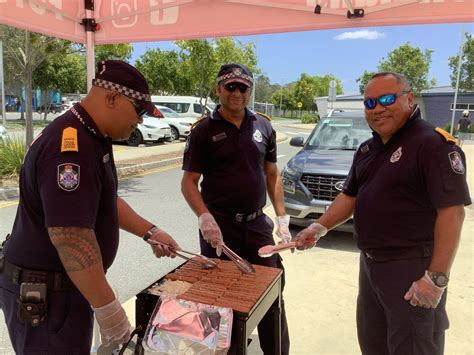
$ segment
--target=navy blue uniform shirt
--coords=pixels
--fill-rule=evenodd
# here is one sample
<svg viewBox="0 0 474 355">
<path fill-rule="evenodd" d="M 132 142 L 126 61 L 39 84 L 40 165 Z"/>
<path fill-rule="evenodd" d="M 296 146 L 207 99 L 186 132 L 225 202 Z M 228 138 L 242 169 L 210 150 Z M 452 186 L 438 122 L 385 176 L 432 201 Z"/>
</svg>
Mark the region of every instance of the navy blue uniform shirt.
<svg viewBox="0 0 474 355">
<path fill-rule="evenodd" d="M 392 136 L 385 146 L 376 132 L 372 133 L 374 137 L 361 144 L 355 155 L 354 160 L 343 190 L 345 194 L 356 197 L 354 216 L 356 240 L 360 249 L 367 252 L 400 249 L 420 245 L 434 243 L 434 227 L 437 214 L 436 209 L 457 205 L 467 205 L 471 203 L 466 178 L 466 164 L 464 152 L 436 131 L 432 125 L 421 119 L 418 106 L 405 125 Z"/>
<path fill-rule="evenodd" d="M 233 124 L 222 118 L 218 112 L 219 104 L 211 115 L 203 119 L 192 130 L 186 145 L 183 162 L 183 170 L 195 172 L 202 174 L 201 193 L 205 204 L 212 210 L 217 210 L 230 213 L 251 213 L 265 206 L 266 198 L 265 161 L 276 162 L 276 133 L 267 119 L 246 109 L 245 117 L 239 129 Z"/>
<path fill-rule="evenodd" d="M 5 255 L 9 262 L 26 268 L 53 271 L 60 271 L 64 270 L 55 247 L 51 244 L 47 227 L 80 227 L 94 229 L 101 252 L 105 270 L 111 265 L 115 257 L 118 245 L 117 178 L 113 157 L 111 141 L 101 135 L 93 120 L 78 103 L 70 110 L 50 123 L 32 144 L 27 153 L 20 175 L 20 201 L 11 237 L 7 243 Z M 77 133 L 77 140 L 74 139 L 74 129 Z"/>
</svg>

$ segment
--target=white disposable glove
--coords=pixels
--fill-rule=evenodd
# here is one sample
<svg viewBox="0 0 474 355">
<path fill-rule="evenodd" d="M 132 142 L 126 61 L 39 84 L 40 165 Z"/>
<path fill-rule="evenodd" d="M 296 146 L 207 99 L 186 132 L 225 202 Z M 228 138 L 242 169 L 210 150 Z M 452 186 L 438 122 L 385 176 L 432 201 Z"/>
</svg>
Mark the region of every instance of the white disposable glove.
<svg viewBox="0 0 474 355">
<path fill-rule="evenodd" d="M 157 244 L 150 244 L 155 255 L 158 258 L 166 256 L 173 258 L 177 256 L 175 252 L 181 250 L 181 248 L 173 238 L 169 234 L 155 226 L 147 232 L 151 235 L 146 240 L 152 240 L 157 241 L 168 246 L 165 246 Z"/>
<path fill-rule="evenodd" d="M 282 216 L 276 216 L 275 221 L 277 227 L 277 231 L 276 232 L 277 236 L 281 238 L 281 242 L 283 243 L 287 243 L 291 242 L 292 238 L 291 234 L 289 230 L 289 225 L 290 217 L 289 215 L 286 215 Z"/>
<path fill-rule="evenodd" d="M 211 213 L 205 212 L 200 215 L 198 219 L 199 227 L 204 239 L 209 243 L 210 243 L 212 247 L 216 248 L 216 254 L 220 257 L 222 250 L 223 239 L 221 231 L 217 223 Z"/>
<path fill-rule="evenodd" d="M 100 327 L 101 341 L 105 346 L 109 346 L 111 344 L 122 344 L 128 341 L 130 337 L 130 324 L 125 312 L 120 303 L 116 298 L 115 300 L 108 304 L 100 307 L 95 308 L 93 307 L 97 321 Z"/>
<path fill-rule="evenodd" d="M 298 250 L 302 250 L 314 247 L 319 239 L 327 234 L 328 231 L 326 227 L 325 227 L 319 223 L 315 222 L 305 229 L 304 229 L 297 234 L 293 240 L 297 242 L 298 247 L 297 248 Z"/>
<path fill-rule="evenodd" d="M 426 270 L 423 277 L 413 283 L 407 293 L 405 294 L 404 299 L 411 302 L 409 303 L 413 306 L 419 306 L 427 308 L 436 308 L 440 301 L 444 291 L 447 287 L 437 287 L 428 275 Z"/>
</svg>

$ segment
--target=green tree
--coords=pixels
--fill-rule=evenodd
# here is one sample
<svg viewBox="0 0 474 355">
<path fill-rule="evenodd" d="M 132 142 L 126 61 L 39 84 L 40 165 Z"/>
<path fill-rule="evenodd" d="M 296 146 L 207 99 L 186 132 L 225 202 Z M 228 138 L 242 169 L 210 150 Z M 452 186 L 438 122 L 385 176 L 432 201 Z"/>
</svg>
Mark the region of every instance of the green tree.
<svg viewBox="0 0 474 355">
<path fill-rule="evenodd" d="M 418 94 L 423 90 L 436 85 L 436 79 L 428 80 L 428 75 L 431 62 L 431 58 L 433 51 L 428 49 L 424 51 L 417 47 L 413 47 L 408 42 L 388 53 L 387 59 L 383 58 L 379 63 L 377 69 L 378 72 L 394 72 L 402 74 L 405 76 L 411 85 L 414 93 Z M 364 74 L 356 80 L 359 84 L 359 88 L 362 95 L 366 85 L 372 73 L 364 70 Z"/>
<path fill-rule="evenodd" d="M 235 42 L 232 38 L 219 38 L 211 40 L 203 39 L 176 41 L 175 43 L 180 49 L 179 54 L 180 58 L 183 63 L 182 70 L 191 79 L 193 91 L 191 94 L 206 99 L 210 96 L 215 98 L 215 82 L 220 65 L 231 62 L 238 62 L 247 66 L 255 73 L 258 73 L 256 66 L 257 60 L 255 52 L 255 44 L 251 42 L 244 44 L 239 41 Z"/>
<path fill-rule="evenodd" d="M 159 49 L 148 49 L 136 62 L 135 64 L 138 70 L 140 70 L 147 80 L 151 91 L 153 94 L 166 95 L 173 95 L 188 94 L 193 90 L 191 81 L 184 69 L 185 66 L 176 51 L 163 51 Z"/>
<path fill-rule="evenodd" d="M 371 77 L 376 73 L 374 72 L 364 71 L 363 75 L 355 80 L 359 83 L 359 90 L 361 94 L 363 94 L 366 86 Z"/>
<path fill-rule="evenodd" d="M 67 53 L 70 49 L 71 43 L 63 40 L 52 38 L 7 26 L 0 26 L 0 39 L 4 44 L 4 57 L 6 62 L 10 62 L 7 66 L 11 65 L 13 69 L 19 73 L 19 77 L 25 86 L 25 99 L 26 143 L 28 147 L 33 140 L 32 107 L 32 91 L 33 73 L 38 66 L 47 58 Z"/>
<path fill-rule="evenodd" d="M 339 94 L 343 93 L 343 89 L 341 81 L 331 74 L 323 76 L 312 76 L 308 74 L 303 73 L 298 81 L 296 82 L 293 95 L 297 103 L 298 102 L 302 102 L 303 106 L 302 107 L 303 110 L 315 111 L 316 107 L 315 101 L 316 97 L 327 96 L 329 91 L 329 85 L 332 80 L 336 80 L 336 93 Z"/>
<path fill-rule="evenodd" d="M 466 40 L 463 46 L 463 50 L 461 56 L 461 71 L 459 85 L 459 90 L 464 91 L 474 91 L 474 39 L 472 34 L 466 33 Z M 451 84 L 454 89 L 456 86 L 457 72 L 459 56 L 456 55 L 449 58 L 449 66 L 452 72 L 450 76 L 451 80 Z"/>
<path fill-rule="evenodd" d="M 133 51 L 133 45 L 126 43 L 124 44 L 114 44 L 96 45 L 94 49 L 95 55 L 95 61 L 98 62 L 102 60 L 111 60 L 113 59 L 126 61 L 128 62 L 131 58 Z"/>
<path fill-rule="evenodd" d="M 255 78 L 255 101 L 260 102 L 268 102 L 271 98 L 272 90 L 272 86 L 270 82 L 270 79 L 265 75 L 260 75 L 256 77 Z"/>
<path fill-rule="evenodd" d="M 42 105 L 49 106 L 51 97 L 50 92 L 56 93 L 59 91 L 71 93 L 79 91 L 86 92 L 86 80 L 85 57 L 78 53 L 70 53 L 64 55 L 51 57 L 43 61 L 34 72 L 33 77 L 34 87 L 40 88 L 42 92 Z M 44 111 L 44 121 L 47 118 L 48 110 Z"/>
</svg>

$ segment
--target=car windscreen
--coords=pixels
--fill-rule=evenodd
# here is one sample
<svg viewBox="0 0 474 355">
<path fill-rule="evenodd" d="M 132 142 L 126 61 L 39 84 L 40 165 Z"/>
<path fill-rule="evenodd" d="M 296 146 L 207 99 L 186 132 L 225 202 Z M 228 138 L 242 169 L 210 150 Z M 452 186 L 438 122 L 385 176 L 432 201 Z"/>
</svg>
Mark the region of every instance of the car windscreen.
<svg viewBox="0 0 474 355">
<path fill-rule="evenodd" d="M 342 118 L 323 118 L 318 124 L 313 134 L 311 134 L 306 145 L 307 150 L 316 148 L 320 149 L 337 150 L 356 150 L 362 142 L 372 137 L 372 132 L 364 117 L 352 117 Z"/>
<path fill-rule="evenodd" d="M 165 117 L 174 118 L 178 118 L 181 116 L 174 111 L 168 108 L 164 107 L 160 107 L 159 109 L 163 114 Z"/>
</svg>

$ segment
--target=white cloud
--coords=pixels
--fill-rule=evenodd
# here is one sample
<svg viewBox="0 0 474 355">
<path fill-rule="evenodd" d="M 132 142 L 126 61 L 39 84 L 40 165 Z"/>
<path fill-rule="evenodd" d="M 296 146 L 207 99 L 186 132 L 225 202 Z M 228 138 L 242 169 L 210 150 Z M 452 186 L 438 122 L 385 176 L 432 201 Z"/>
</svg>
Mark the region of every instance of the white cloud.
<svg viewBox="0 0 474 355">
<path fill-rule="evenodd" d="M 349 32 L 345 32 L 334 37 L 335 40 L 375 40 L 386 37 L 386 34 L 375 31 L 365 30 L 356 30 L 358 31 Z"/>
</svg>

